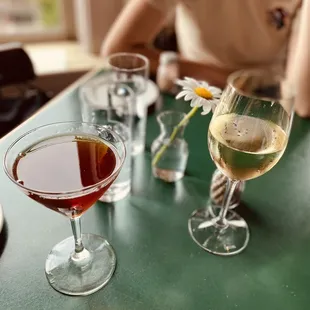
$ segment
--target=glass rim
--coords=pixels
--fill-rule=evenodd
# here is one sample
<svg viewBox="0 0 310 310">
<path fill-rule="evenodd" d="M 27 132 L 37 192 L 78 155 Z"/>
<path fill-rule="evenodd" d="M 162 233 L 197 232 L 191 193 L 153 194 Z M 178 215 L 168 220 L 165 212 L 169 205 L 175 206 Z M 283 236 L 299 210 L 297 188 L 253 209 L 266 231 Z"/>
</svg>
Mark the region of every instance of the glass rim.
<svg viewBox="0 0 310 310">
<path fill-rule="evenodd" d="M 130 128 L 123 123 L 119 121 L 110 119 L 112 120 L 108 120 L 102 124 L 101 124 L 97 126 L 103 127 L 109 131 L 113 131 L 115 133 L 123 140 L 123 139 L 120 134 L 119 134 L 112 129 L 106 128 L 106 126 L 113 126 L 115 125 L 121 127 L 121 129 L 125 131 L 129 134 L 130 132 Z M 125 150 L 126 152 L 126 149 Z M 126 153 L 127 155 L 127 152 Z"/>
<path fill-rule="evenodd" d="M 110 180 L 114 178 L 119 172 L 124 162 L 126 155 L 126 149 L 124 143 L 119 135 L 113 131 L 104 127 L 100 125 L 88 122 L 70 121 L 63 122 L 56 122 L 43 125 L 34 128 L 28 131 L 21 135 L 10 144 L 5 153 L 3 161 L 3 167 L 4 171 L 10 180 L 19 187 L 31 193 L 33 193 L 47 197 L 55 197 L 70 196 L 79 197 L 84 195 L 85 193 L 92 192 L 93 189 L 104 184 L 108 184 Z M 71 125 L 83 125 L 83 124 L 103 130 L 109 133 L 118 137 L 121 143 L 124 156 L 119 156 L 120 158 L 118 165 L 108 177 L 92 185 L 89 185 L 83 188 L 69 191 L 48 192 L 40 190 L 33 189 L 21 184 L 15 180 L 9 171 L 7 166 L 9 153 L 16 144 L 26 137 L 35 132 L 43 128 L 52 127 L 56 125 L 67 125 L 73 124 Z"/>
<path fill-rule="evenodd" d="M 170 110 L 167 110 L 160 112 L 157 117 L 159 118 L 160 117 L 173 114 L 178 114 L 184 116 L 186 115 L 186 113 L 182 111 Z"/>
<path fill-rule="evenodd" d="M 120 52 L 118 53 L 114 53 L 108 56 L 107 59 L 107 60 L 109 67 L 114 69 L 118 71 L 129 72 L 135 72 L 143 70 L 147 70 L 149 66 L 149 59 L 145 56 L 141 54 L 137 53 L 124 52 Z M 119 67 L 110 63 L 113 58 L 119 57 L 122 56 L 136 57 L 144 61 L 144 64 L 141 66 L 136 68 L 128 69 Z"/>
<path fill-rule="evenodd" d="M 288 81 L 287 77 L 282 73 L 278 70 L 273 70 L 272 68 L 268 69 L 253 68 L 251 69 L 245 69 L 237 70 L 233 72 L 228 76 L 227 81 L 227 85 L 228 85 L 237 92 L 244 96 L 251 97 L 266 101 L 286 100 L 290 100 L 294 98 L 295 96 L 293 92 L 289 97 L 285 98 L 279 98 L 277 99 L 266 96 L 259 96 L 252 94 L 246 92 L 239 89 L 234 85 L 234 81 L 239 77 L 252 75 L 253 76 L 269 76 L 273 75 L 275 79 L 273 80 L 278 81 Z"/>
<path fill-rule="evenodd" d="M 157 116 L 157 121 L 162 123 L 163 122 L 162 119 L 163 117 L 171 115 L 175 115 L 173 114 L 180 116 L 180 122 L 186 115 L 186 113 L 181 111 L 168 110 L 160 112 Z"/>
</svg>

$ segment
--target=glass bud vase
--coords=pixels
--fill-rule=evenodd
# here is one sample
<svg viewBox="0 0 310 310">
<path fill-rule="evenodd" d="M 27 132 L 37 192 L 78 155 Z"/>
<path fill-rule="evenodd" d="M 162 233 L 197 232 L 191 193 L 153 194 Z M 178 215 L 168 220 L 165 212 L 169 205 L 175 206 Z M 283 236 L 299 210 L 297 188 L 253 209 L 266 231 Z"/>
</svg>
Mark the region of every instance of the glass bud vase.
<svg viewBox="0 0 310 310">
<path fill-rule="evenodd" d="M 178 111 L 164 111 L 158 115 L 157 120 L 160 127 L 160 134 L 153 142 L 151 147 L 152 159 L 152 170 L 154 177 L 158 178 L 166 182 L 175 182 L 183 178 L 187 163 L 189 151 L 187 142 L 184 139 L 184 131 L 187 123 L 180 125 L 181 122 L 186 114 Z"/>
</svg>

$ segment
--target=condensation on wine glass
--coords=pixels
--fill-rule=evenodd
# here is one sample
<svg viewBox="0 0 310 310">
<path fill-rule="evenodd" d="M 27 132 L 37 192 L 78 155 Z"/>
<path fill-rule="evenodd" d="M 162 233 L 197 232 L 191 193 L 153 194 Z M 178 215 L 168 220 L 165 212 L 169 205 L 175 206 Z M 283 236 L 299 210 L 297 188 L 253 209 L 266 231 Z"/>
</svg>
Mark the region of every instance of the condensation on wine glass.
<svg viewBox="0 0 310 310">
<path fill-rule="evenodd" d="M 256 152 L 262 149 L 267 147 L 272 140 L 272 133 L 269 126 L 267 126 L 263 120 L 253 118 L 253 117 L 242 115 L 244 116 L 231 115 L 233 116 L 225 120 L 223 135 L 224 140 L 228 141 L 234 148 L 239 149 L 243 149 L 243 145 L 246 144 L 249 152 Z"/>
</svg>

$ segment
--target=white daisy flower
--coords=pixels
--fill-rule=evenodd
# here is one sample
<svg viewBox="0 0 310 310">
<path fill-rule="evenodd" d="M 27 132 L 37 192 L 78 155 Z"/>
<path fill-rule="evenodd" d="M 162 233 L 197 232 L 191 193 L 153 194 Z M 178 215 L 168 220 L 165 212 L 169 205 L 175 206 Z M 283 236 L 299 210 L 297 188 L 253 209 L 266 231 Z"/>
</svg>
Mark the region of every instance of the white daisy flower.
<svg viewBox="0 0 310 310">
<path fill-rule="evenodd" d="M 218 88 L 210 85 L 206 82 L 202 81 L 198 81 L 186 76 L 184 80 L 177 80 L 176 84 L 182 86 L 182 90 L 176 97 L 177 100 L 183 97 L 185 101 L 191 101 L 190 106 L 193 107 L 202 107 L 203 109 L 202 115 L 208 114 L 211 110 L 211 108 L 213 112 L 221 96 L 222 91 Z"/>
</svg>

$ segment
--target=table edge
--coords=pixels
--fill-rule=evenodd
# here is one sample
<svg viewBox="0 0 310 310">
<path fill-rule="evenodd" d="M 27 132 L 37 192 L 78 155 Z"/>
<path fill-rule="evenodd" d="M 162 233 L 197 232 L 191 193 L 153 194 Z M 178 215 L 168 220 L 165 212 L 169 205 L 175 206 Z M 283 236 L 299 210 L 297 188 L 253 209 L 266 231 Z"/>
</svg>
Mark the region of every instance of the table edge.
<svg viewBox="0 0 310 310">
<path fill-rule="evenodd" d="M 97 73 L 98 71 L 103 69 L 103 67 L 101 66 L 96 66 L 96 67 L 92 69 L 86 73 L 77 80 L 63 90 L 59 93 L 53 98 L 47 102 L 44 106 L 39 109 L 32 115 L 8 133 L 2 137 L 0 138 L 0 142 L 2 142 L 12 134 L 34 118 L 40 113 L 47 108 L 58 101 L 59 99 L 60 98 L 64 96 L 68 93 L 72 91 L 84 83 Z"/>
</svg>

